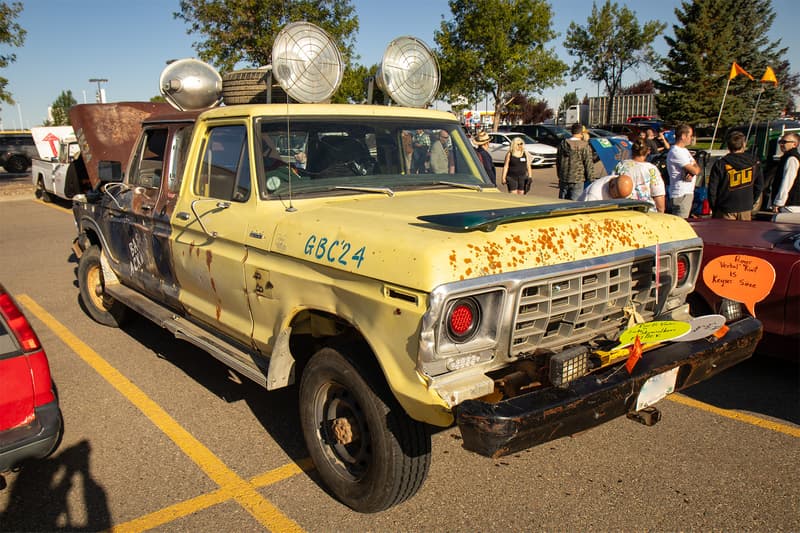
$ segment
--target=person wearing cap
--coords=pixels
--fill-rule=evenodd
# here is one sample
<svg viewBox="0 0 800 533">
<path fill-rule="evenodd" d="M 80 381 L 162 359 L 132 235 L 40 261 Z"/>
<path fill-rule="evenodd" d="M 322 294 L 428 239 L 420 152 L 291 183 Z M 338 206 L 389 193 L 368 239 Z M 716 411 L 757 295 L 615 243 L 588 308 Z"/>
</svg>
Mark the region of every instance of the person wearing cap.
<svg viewBox="0 0 800 533">
<path fill-rule="evenodd" d="M 633 191 L 634 183 L 632 177 L 626 174 L 616 175 L 612 174 L 595 180 L 581 193 L 577 200 L 580 201 L 590 201 L 620 199 L 629 197 Z"/>
<path fill-rule="evenodd" d="M 488 133 L 484 131 L 480 131 L 477 135 L 472 138 L 476 146 L 476 152 L 487 173 L 488 176 L 492 183 L 496 185 L 496 175 L 491 155 L 486 148 L 490 141 Z"/>
</svg>

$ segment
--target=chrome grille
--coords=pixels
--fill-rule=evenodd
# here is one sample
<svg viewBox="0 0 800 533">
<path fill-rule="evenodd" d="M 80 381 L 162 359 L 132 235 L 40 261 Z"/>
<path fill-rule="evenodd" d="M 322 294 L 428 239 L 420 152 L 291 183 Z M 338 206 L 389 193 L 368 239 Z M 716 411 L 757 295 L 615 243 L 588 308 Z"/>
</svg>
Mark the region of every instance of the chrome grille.
<svg viewBox="0 0 800 533">
<path fill-rule="evenodd" d="M 531 352 L 537 349 L 547 349 L 560 350 L 567 346 L 578 344 L 603 335 L 614 336 L 626 322 L 624 307 L 632 302 L 643 319 L 650 320 L 657 314 L 655 260 L 651 258 L 629 263 L 600 267 L 587 271 L 537 280 L 522 285 L 512 331 L 511 356 Z M 670 257 L 664 254 L 660 262 L 658 300 L 663 302 L 672 284 Z"/>
</svg>

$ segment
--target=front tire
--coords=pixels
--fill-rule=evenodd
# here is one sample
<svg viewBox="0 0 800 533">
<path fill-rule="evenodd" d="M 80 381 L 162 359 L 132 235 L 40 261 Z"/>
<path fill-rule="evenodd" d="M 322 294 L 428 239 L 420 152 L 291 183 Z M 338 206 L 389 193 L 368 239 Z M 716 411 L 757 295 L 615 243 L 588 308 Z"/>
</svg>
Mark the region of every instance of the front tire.
<svg viewBox="0 0 800 533">
<path fill-rule="evenodd" d="M 104 292 L 104 282 L 100 257 L 101 251 L 98 246 L 92 245 L 82 254 L 78 267 L 78 277 L 80 296 L 85 308 L 91 317 L 99 323 L 112 327 L 118 327 L 124 322 L 128 309 L 121 303 Z"/>
<path fill-rule="evenodd" d="M 391 394 L 378 370 L 367 369 L 363 362 L 356 362 L 332 348 L 323 348 L 313 356 L 302 374 L 299 396 L 301 424 L 306 444 L 320 476 L 325 484 L 340 501 L 357 511 L 367 513 L 382 511 L 413 496 L 424 483 L 430 463 L 431 439 L 427 426 L 410 418 Z"/>
<path fill-rule="evenodd" d="M 35 192 L 35 196 L 41 200 L 46 203 L 50 203 L 53 199 L 46 189 L 44 185 L 44 179 L 41 177 L 38 178 Z"/>
</svg>

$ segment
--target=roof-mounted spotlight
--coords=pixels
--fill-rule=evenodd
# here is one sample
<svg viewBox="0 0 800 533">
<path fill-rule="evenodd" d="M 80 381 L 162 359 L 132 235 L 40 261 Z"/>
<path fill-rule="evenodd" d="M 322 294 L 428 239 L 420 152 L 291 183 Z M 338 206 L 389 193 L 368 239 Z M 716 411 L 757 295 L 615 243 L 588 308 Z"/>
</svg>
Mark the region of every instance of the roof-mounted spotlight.
<svg viewBox="0 0 800 533">
<path fill-rule="evenodd" d="M 276 37 L 272 49 L 272 73 L 280 85 L 291 97 L 300 102 L 307 103 L 323 102 L 330 99 L 342 81 L 344 69 L 342 57 L 333 39 L 322 29 L 308 22 L 296 22 L 285 26 Z"/>
<path fill-rule="evenodd" d="M 393 40 L 387 47 L 377 74 L 376 79 L 379 88 L 387 94 L 399 105 L 410 107 L 427 107 L 433 100 L 438 89 L 440 78 L 438 64 L 434 55 L 424 42 L 416 38 L 408 36 L 404 36 Z"/>
<path fill-rule="evenodd" d="M 188 58 L 174 61 L 167 65 L 161 73 L 159 84 L 160 93 L 172 106 L 181 111 L 192 111 L 205 109 L 217 105 L 221 102 L 222 86 L 222 79 L 219 73 L 211 66 L 199 60 Z"/>
</svg>

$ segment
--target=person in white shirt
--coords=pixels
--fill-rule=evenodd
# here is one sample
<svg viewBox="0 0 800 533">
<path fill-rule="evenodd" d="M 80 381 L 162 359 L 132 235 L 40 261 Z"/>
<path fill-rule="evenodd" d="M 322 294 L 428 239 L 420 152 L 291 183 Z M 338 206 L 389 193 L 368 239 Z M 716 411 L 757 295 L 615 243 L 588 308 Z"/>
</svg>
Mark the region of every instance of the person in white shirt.
<svg viewBox="0 0 800 533">
<path fill-rule="evenodd" d="M 587 201 L 608 200 L 626 198 L 630 197 L 634 186 L 634 181 L 630 176 L 625 174 L 619 175 L 612 174 L 595 180 L 587 187 L 583 191 L 576 201 Z"/>
<path fill-rule="evenodd" d="M 800 180 L 797 179 L 800 172 L 800 154 L 798 151 L 798 143 L 800 143 L 800 135 L 793 133 L 786 133 L 778 142 L 782 155 L 776 177 L 781 179 L 778 191 L 773 202 L 772 210 L 776 213 L 780 211 L 800 212 Z"/>
<path fill-rule="evenodd" d="M 692 142 L 693 134 L 693 128 L 686 124 L 682 124 L 675 128 L 675 143 L 670 149 L 666 161 L 669 178 L 669 193 L 671 205 L 670 212 L 683 218 L 689 218 L 693 201 L 696 177 L 700 172 L 700 167 L 686 147 Z"/>
</svg>

